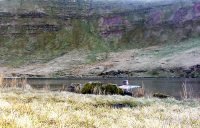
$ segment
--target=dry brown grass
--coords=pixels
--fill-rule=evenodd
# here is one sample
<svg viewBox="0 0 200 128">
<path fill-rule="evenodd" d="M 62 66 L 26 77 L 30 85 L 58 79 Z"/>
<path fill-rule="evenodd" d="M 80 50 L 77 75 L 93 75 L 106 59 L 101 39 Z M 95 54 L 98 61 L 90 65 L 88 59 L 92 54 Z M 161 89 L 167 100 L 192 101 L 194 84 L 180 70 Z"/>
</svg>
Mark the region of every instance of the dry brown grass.
<svg viewBox="0 0 200 128">
<path fill-rule="evenodd" d="M 158 128 L 162 127 L 169 128 L 174 128 L 178 127 L 185 128 L 198 128 L 200 125 L 200 105 L 199 101 L 179 101 L 172 99 L 167 99 L 163 100 L 157 99 L 139 98 L 135 98 L 127 96 L 123 96 L 109 95 L 105 96 L 97 95 L 89 95 L 77 94 L 66 92 L 52 92 L 43 90 L 41 91 L 36 90 L 26 91 L 18 88 L 16 89 L 2 89 L 0 95 L 0 127 L 8 128 L 13 127 L 28 128 L 26 127 L 40 128 L 38 127 L 47 128 L 53 128 L 57 127 L 62 128 L 80 128 L 78 127 L 87 128 L 126 128 Z"/>
<path fill-rule="evenodd" d="M 22 79 L 15 79 L 8 84 L 12 85 L 16 84 L 10 88 L 1 88 L 0 93 L 0 127 L 5 128 L 40 128 L 38 127 L 47 128 L 80 128 L 78 127 L 87 128 L 105 128 L 109 127 L 114 128 L 120 128 L 124 127 L 129 128 L 158 128 L 162 127 L 169 128 L 174 128 L 178 127 L 185 128 L 199 128 L 200 124 L 200 104 L 199 100 L 190 100 L 178 101 L 174 99 L 167 99 L 143 98 L 134 98 L 129 96 L 109 95 L 104 96 L 102 95 L 89 95 L 77 94 L 63 91 L 53 92 L 47 90 L 24 90 L 20 85 L 27 84 L 27 81 Z M 144 93 L 144 89 L 142 88 L 138 91 L 138 95 Z M 2 75 L 0 80 L 0 84 L 5 83 Z"/>
</svg>

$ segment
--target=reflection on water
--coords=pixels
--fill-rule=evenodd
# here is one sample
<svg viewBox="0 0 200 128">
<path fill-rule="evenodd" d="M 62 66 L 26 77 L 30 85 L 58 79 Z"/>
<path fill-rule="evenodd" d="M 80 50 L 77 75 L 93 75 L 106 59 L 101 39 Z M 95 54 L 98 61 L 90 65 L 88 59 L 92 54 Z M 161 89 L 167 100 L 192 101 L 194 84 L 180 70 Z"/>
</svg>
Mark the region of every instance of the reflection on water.
<svg viewBox="0 0 200 128">
<path fill-rule="evenodd" d="M 181 78 L 131 78 L 127 80 L 129 80 L 129 84 L 135 85 L 139 85 L 144 87 L 146 96 L 150 96 L 154 93 L 161 93 L 176 97 L 178 100 L 179 98 L 180 100 L 181 94 L 183 91 L 183 86 L 182 88 L 183 83 L 186 83 L 187 93 L 191 95 L 194 98 L 199 98 L 200 96 L 200 78 L 187 78 L 189 79 Z M 112 83 L 120 85 L 124 79 L 120 78 L 115 79 L 113 78 L 105 79 L 101 79 L 97 78 L 99 79 L 28 79 L 28 83 L 34 87 L 37 88 L 43 88 L 46 84 L 50 89 L 55 90 L 62 88 L 63 86 L 67 86 L 72 84 L 73 83 L 79 83 L 83 84 L 88 82 L 91 81 L 99 81 L 105 83 Z"/>
</svg>

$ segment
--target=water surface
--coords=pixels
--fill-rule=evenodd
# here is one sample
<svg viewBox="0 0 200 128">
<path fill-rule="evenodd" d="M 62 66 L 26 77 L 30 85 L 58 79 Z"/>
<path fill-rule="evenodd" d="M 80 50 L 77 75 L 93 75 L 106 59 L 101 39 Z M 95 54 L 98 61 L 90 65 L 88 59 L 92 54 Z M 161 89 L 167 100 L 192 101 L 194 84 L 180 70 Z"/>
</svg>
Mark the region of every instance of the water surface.
<svg viewBox="0 0 200 128">
<path fill-rule="evenodd" d="M 152 94 L 157 93 L 161 93 L 175 97 L 175 98 L 179 99 L 182 97 L 183 93 L 183 84 L 184 82 L 186 86 L 186 90 L 188 95 L 193 98 L 199 98 L 200 96 L 200 78 L 129 78 L 126 80 L 129 80 L 129 84 L 134 85 L 139 85 L 144 87 L 146 96 L 152 96 Z M 54 90 L 58 90 L 62 88 L 64 86 L 68 86 L 72 84 L 73 83 L 79 83 L 83 84 L 92 81 L 97 81 L 105 83 L 113 83 L 118 85 L 122 84 L 122 81 L 126 79 L 122 78 L 113 78 L 103 79 L 95 78 L 73 79 L 68 79 L 60 78 L 56 79 L 48 78 L 42 78 L 33 79 L 35 78 L 30 78 L 29 80 L 28 78 L 28 83 L 32 86 L 39 89 L 40 88 L 48 87 L 49 89 Z"/>
</svg>

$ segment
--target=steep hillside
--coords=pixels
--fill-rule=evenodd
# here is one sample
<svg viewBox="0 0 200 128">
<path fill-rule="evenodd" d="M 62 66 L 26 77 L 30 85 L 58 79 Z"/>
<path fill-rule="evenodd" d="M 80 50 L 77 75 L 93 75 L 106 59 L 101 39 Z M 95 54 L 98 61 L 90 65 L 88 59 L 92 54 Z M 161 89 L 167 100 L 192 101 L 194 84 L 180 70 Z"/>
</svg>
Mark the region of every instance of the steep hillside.
<svg viewBox="0 0 200 128">
<path fill-rule="evenodd" d="M 178 1 L 168 0 L 158 0 L 154 1 L 142 0 L 58 0 L 0 0 L 0 71 L 9 75 L 18 73 L 27 74 L 34 74 L 50 76 L 69 75 L 79 74 L 80 75 L 112 75 L 121 73 L 130 76 L 152 76 L 147 74 L 151 71 L 158 76 L 163 75 L 154 71 L 159 67 L 163 67 L 158 63 L 163 63 L 157 59 L 141 60 L 145 57 L 149 58 L 150 54 L 142 53 L 147 48 L 153 46 L 166 48 L 168 45 L 172 46 L 178 43 L 183 47 L 192 41 L 189 39 L 193 37 L 198 46 L 198 37 L 200 33 L 200 0 L 182 0 Z M 100 68 L 98 72 L 89 69 L 88 65 L 95 67 L 106 61 L 111 65 L 116 65 L 111 63 L 113 58 L 119 54 L 123 59 L 118 66 L 104 68 Z M 145 55 L 139 56 L 140 63 L 134 61 L 130 63 L 123 62 L 129 60 L 131 52 L 125 50 L 132 51 L 140 51 L 139 53 Z M 173 66 L 172 62 L 169 61 L 170 69 L 184 66 L 186 65 Z M 186 67 L 188 68 L 200 64 L 196 61 Z M 134 63 L 138 63 L 140 67 L 129 67 Z M 182 50 L 184 56 L 186 52 L 192 49 L 186 47 L 186 51 Z M 181 73 L 174 73 L 170 75 L 180 76 Z M 137 69 L 141 73 L 131 73 Z M 76 68 L 78 67 L 85 67 L 81 70 Z M 148 64 L 143 63 L 142 61 L 148 61 Z M 178 54 L 174 48 L 173 53 Z M 147 66 L 151 62 L 153 66 Z M 164 52 L 157 54 L 168 54 Z M 167 71 L 167 75 L 171 73 Z M 187 56 L 192 58 L 194 56 Z M 166 64 L 169 65 L 167 60 Z M 115 54 L 117 55 L 111 56 L 109 56 Z M 56 67 L 58 64 L 60 67 Z M 160 59 L 165 59 L 161 57 Z"/>
<path fill-rule="evenodd" d="M 27 65 L 21 66 L 17 68 L 7 67 L 6 66 L 0 67 L 0 73 L 3 73 L 7 76 L 46 77 L 67 77 L 71 76 L 76 77 L 98 77 L 96 76 L 105 77 L 200 77 L 200 47 L 199 38 L 197 38 L 184 41 L 184 42 L 161 45 L 138 49 L 124 50 L 116 52 L 106 52 L 98 53 L 94 54 L 90 52 L 85 52 L 85 50 L 75 50 L 65 54 L 50 61 L 45 63 L 34 63 Z"/>
</svg>

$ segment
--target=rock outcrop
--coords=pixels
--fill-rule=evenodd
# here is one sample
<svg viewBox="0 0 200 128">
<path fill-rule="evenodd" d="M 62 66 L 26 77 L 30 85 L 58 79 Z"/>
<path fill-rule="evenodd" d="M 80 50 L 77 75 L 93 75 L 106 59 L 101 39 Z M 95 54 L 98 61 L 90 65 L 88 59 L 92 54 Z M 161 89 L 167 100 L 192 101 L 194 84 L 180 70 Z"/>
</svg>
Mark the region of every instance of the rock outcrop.
<svg viewBox="0 0 200 128">
<path fill-rule="evenodd" d="M 113 0 L 109 1 L 101 0 L 54 0 L 49 1 L 47 0 L 0 0 L 0 22 L 1 36 L 8 36 L 13 35 L 28 34 L 33 35 L 44 32 L 55 32 L 64 29 L 70 28 L 74 18 L 75 19 L 81 20 L 82 22 L 86 22 L 97 25 L 97 29 L 100 35 L 105 38 L 116 36 L 122 38 L 124 42 L 139 41 L 143 40 L 147 41 L 151 43 L 156 42 L 164 42 L 168 39 L 181 40 L 187 38 L 191 36 L 198 36 L 200 33 L 200 2 L 197 0 L 190 1 L 190 0 L 173 1 L 171 0 L 162 0 L 154 2 L 143 1 L 133 0 L 129 1 L 127 0 L 123 1 Z"/>
</svg>

